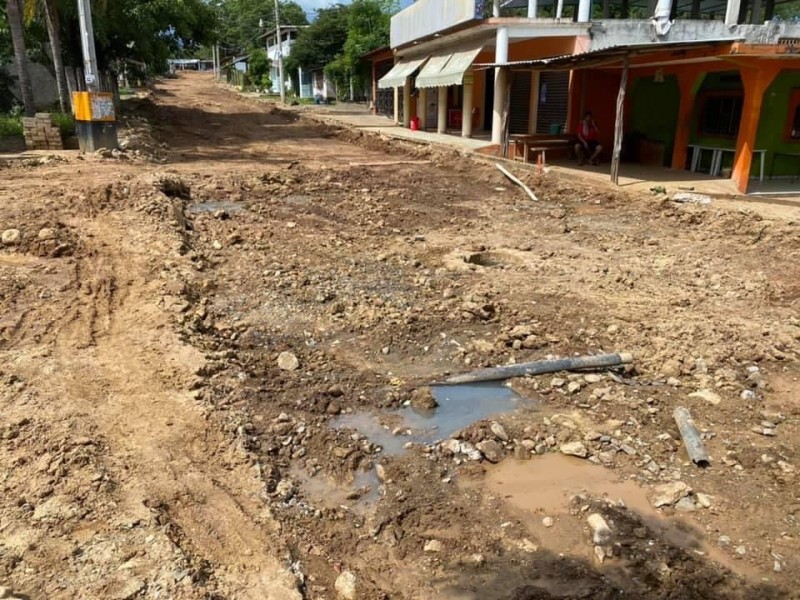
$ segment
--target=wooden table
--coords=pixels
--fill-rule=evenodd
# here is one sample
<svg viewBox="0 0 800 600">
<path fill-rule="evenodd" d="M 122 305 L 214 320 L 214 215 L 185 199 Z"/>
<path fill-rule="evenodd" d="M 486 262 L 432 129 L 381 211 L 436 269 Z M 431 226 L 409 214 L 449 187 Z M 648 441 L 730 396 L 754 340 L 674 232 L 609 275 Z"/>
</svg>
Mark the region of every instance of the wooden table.
<svg viewBox="0 0 800 600">
<path fill-rule="evenodd" d="M 570 137 L 560 137 L 536 135 L 512 135 L 509 140 L 514 149 L 514 160 L 519 156 L 518 148 L 522 146 L 522 161 L 528 164 L 531 152 L 540 153 L 542 166 L 546 165 L 546 151 L 549 150 L 569 148 Z"/>
</svg>

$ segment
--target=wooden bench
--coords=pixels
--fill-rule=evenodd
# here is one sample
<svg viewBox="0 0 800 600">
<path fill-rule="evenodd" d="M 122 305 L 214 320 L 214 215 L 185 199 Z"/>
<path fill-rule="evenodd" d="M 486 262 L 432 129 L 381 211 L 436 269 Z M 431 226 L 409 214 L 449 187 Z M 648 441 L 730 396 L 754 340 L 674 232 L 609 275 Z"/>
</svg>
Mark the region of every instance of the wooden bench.
<svg viewBox="0 0 800 600">
<path fill-rule="evenodd" d="M 538 154 L 541 159 L 541 167 L 546 164 L 546 151 L 568 150 L 573 136 L 569 135 L 533 135 L 514 135 L 510 136 L 509 145 L 513 150 L 512 159 L 517 160 L 521 160 L 527 164 L 530 160 L 531 154 Z"/>
</svg>

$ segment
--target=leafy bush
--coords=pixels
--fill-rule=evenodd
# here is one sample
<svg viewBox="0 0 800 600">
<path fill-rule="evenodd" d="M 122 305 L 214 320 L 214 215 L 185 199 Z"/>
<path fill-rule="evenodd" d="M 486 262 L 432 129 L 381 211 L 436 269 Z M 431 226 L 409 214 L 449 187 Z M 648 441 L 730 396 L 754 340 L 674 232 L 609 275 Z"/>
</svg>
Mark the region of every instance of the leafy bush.
<svg viewBox="0 0 800 600">
<path fill-rule="evenodd" d="M 23 128 L 20 114 L 10 113 L 0 115 L 0 137 L 15 136 L 23 136 Z"/>
</svg>

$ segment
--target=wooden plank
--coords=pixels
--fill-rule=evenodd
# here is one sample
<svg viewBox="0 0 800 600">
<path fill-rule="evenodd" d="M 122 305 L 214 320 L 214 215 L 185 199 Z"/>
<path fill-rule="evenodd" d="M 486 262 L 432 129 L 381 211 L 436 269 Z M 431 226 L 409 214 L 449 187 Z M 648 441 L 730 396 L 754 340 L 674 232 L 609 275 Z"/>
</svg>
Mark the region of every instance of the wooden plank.
<svg viewBox="0 0 800 600">
<path fill-rule="evenodd" d="M 611 169 L 611 180 L 615 185 L 619 185 L 619 167 L 621 151 L 623 131 L 624 103 L 629 69 L 629 58 L 626 56 L 624 60 L 622 74 L 618 93 L 616 109 L 615 130 Z"/>
</svg>

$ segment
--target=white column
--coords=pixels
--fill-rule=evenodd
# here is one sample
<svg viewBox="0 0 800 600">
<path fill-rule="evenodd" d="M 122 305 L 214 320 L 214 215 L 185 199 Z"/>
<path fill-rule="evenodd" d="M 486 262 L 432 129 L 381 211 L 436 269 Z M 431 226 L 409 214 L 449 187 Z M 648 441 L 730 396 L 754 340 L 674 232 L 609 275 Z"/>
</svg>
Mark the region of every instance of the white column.
<svg viewBox="0 0 800 600">
<path fill-rule="evenodd" d="M 741 0 L 728 0 L 725 18 L 725 25 L 736 25 L 738 22 L 739 15 L 741 3 Z"/>
<path fill-rule="evenodd" d="M 394 122 L 398 124 L 400 123 L 400 111 L 399 88 L 394 86 L 393 91 L 394 118 Z"/>
<path fill-rule="evenodd" d="M 507 81 L 507 73 L 505 68 L 497 67 L 495 70 L 494 93 L 492 129 L 492 144 L 502 144 L 502 129 L 503 113 L 506 103 Z M 499 27 L 497 31 L 495 58 L 495 63 L 502 65 L 508 63 L 508 45 L 509 39 L 507 27 Z"/>
<path fill-rule="evenodd" d="M 420 121 L 420 129 L 424 131 L 427 127 L 427 88 L 420 88 L 417 100 L 417 115 Z"/>
<path fill-rule="evenodd" d="M 411 112 L 411 83 L 410 78 L 406 78 L 403 88 L 403 127 L 410 128 Z"/>
<path fill-rule="evenodd" d="M 443 87 L 438 87 L 438 96 L 437 107 L 438 111 L 437 120 L 437 133 L 445 133 L 447 125 L 447 87 L 441 86 Z"/>
<path fill-rule="evenodd" d="M 298 82 L 299 88 L 297 91 L 300 98 L 303 98 L 303 74 L 302 67 L 298 67 Z"/>
<path fill-rule="evenodd" d="M 562 18 L 563 8 L 563 0 L 558 0 L 557 3 L 556 15 L 556 19 L 559 20 Z"/>
<path fill-rule="evenodd" d="M 591 0 L 579 0 L 578 17 L 577 22 L 589 22 L 591 15 Z"/>
<path fill-rule="evenodd" d="M 658 0 L 655 7 L 653 20 L 655 28 L 656 34 L 660 36 L 666 35 L 669 31 L 671 27 L 670 19 L 672 4 L 672 0 Z"/>
<path fill-rule="evenodd" d="M 528 0 L 528 9 L 527 14 L 528 18 L 537 18 L 537 0 Z"/>
<path fill-rule="evenodd" d="M 462 115 L 462 137 L 466 137 L 468 138 L 472 136 L 472 122 L 473 100 L 473 74 L 469 72 L 464 75 L 462 92 L 463 100 L 462 104 L 463 108 Z"/>
</svg>

